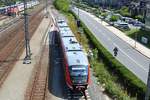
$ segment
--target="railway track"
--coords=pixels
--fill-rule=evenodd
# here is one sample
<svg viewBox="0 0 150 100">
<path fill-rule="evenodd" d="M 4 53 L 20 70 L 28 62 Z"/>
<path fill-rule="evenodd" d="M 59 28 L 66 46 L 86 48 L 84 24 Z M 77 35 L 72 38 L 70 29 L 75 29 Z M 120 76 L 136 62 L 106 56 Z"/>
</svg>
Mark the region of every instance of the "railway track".
<svg viewBox="0 0 150 100">
<path fill-rule="evenodd" d="M 67 89 L 67 100 L 91 100 L 89 95 L 88 90 L 86 90 L 82 92 L 76 91 L 72 91 L 69 89 Z"/>
<path fill-rule="evenodd" d="M 42 51 L 41 58 L 40 56 L 40 61 L 37 66 L 39 68 L 37 68 L 34 76 L 36 76 L 32 79 L 34 79 L 31 87 L 31 90 L 28 92 L 27 97 L 25 100 L 44 100 L 46 96 L 46 92 L 47 86 L 46 88 L 47 84 L 46 86 L 47 82 L 47 68 L 45 68 L 49 66 L 45 64 L 45 61 L 49 62 L 48 61 L 47 57 L 48 55 L 48 47 L 47 49 L 46 45 Z"/>
<path fill-rule="evenodd" d="M 2 20 L 0 19 L 0 21 L 3 21 L 3 24 L 0 26 L 0 33 L 2 33 L 3 31 L 7 30 L 7 28 L 9 28 L 10 26 L 14 25 L 14 23 L 16 23 L 19 22 L 21 17 L 17 17 L 17 18 L 8 18 L 8 16 L 3 19 Z M 4 21 L 3 20 L 4 20 Z"/>
<path fill-rule="evenodd" d="M 22 54 L 24 47 L 24 27 L 23 20 L 21 21 L 16 25 L 15 26 L 15 27 L 9 30 L 8 29 L 6 33 L 1 34 L 0 39 L 0 44 L 1 42 L 0 47 L 0 86 L 1 86 L 11 70 L 12 70 L 13 66 L 17 60 L 21 60 L 17 58 Z M 34 14 L 30 16 L 29 20 L 30 24 L 29 22 L 29 28 L 30 38 L 31 38 L 34 32 L 40 23 L 43 18 L 43 12 L 42 14 L 43 7 L 42 7 L 38 9 Z"/>
<path fill-rule="evenodd" d="M 20 25 L 19 24 L 22 20 L 23 18 L 24 20 L 23 14 L 20 14 L 23 16 L 19 16 L 14 18 L 10 16 L 5 16 L 7 17 L 3 19 L 5 19 L 9 17 L 9 19 L 5 21 L 4 20 L 4 24 L 0 26 L 0 36 L 1 34 L 2 33 L 12 28 L 14 27 L 12 26 L 16 26 L 14 24 Z M 36 12 L 38 8 L 32 11 L 31 10 L 27 13 L 29 13 L 29 16 L 35 15 Z M 44 4 L 41 4 L 38 6 L 44 8 L 43 5 Z M 1 20 L 2 14 L 0 17 L 0 22 Z M 34 11 L 35 11 L 35 12 L 34 13 Z"/>
<path fill-rule="evenodd" d="M 49 64 L 48 66 L 49 62 L 49 47 L 46 43 L 48 38 L 48 34 L 45 34 L 48 32 L 46 32 L 42 39 L 40 51 L 40 55 L 39 53 L 40 56 L 35 66 L 34 71 L 32 76 L 33 76 L 30 81 L 30 84 L 27 89 L 26 96 L 25 100 L 45 100 L 47 91 L 48 83 L 47 84 L 48 76 L 48 69 L 47 71 Z"/>
<path fill-rule="evenodd" d="M 9 17 L 7 16 L 6 16 L 0 15 L 0 21 L 4 20 L 5 19 Z"/>
</svg>

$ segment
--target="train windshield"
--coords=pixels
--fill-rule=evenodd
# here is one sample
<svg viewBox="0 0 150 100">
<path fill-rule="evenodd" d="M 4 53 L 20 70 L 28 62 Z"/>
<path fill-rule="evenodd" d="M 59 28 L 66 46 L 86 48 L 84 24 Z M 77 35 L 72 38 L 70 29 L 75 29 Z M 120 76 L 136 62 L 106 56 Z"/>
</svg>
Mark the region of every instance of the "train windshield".
<svg viewBox="0 0 150 100">
<path fill-rule="evenodd" d="M 70 69 L 70 73 L 72 81 L 74 84 L 82 84 L 87 82 L 88 74 L 88 66 L 71 66 Z"/>
</svg>

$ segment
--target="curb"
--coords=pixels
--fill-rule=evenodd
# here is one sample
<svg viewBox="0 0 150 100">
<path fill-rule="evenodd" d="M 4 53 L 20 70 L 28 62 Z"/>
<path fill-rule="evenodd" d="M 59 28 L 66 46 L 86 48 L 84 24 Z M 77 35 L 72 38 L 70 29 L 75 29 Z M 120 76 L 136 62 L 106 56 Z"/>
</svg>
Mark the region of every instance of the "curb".
<svg viewBox="0 0 150 100">
<path fill-rule="evenodd" d="M 98 20 L 95 20 L 102 25 L 104 27 L 110 31 L 116 36 L 120 39 L 127 43 L 129 46 L 144 56 L 149 59 L 150 59 L 150 56 L 145 55 L 147 54 L 142 53 L 142 51 L 137 49 L 132 46 L 133 45 L 127 42 L 117 35 L 111 30 L 110 30 L 104 25 L 99 22 L 99 19 L 100 18 L 95 17 L 97 16 L 92 15 L 89 13 L 85 11 L 86 13 L 90 14 L 91 17 L 94 17 L 94 19 L 98 19 Z M 133 40 L 133 39 L 125 35 L 127 37 Z M 143 45 L 138 42 L 139 44 L 143 46 Z M 108 23 L 104 21 L 106 23 L 109 25 Z M 110 26 L 114 28 L 116 27 Z M 116 29 L 118 30 L 117 27 Z M 122 32 L 122 31 L 121 30 L 121 32 Z M 145 46 L 144 45 L 144 47 L 145 47 Z"/>
</svg>

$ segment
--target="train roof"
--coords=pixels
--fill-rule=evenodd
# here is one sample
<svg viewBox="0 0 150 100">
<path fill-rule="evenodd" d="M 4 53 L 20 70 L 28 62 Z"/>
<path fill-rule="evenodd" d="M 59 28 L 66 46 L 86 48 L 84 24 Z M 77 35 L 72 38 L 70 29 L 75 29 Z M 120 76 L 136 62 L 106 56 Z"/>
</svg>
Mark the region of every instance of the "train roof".
<svg viewBox="0 0 150 100">
<path fill-rule="evenodd" d="M 71 28 L 66 27 L 68 28 L 59 28 L 61 37 L 74 37 L 74 35 L 70 29 Z"/>
<path fill-rule="evenodd" d="M 58 19 L 57 22 L 60 23 L 64 22 L 66 21 L 62 19 Z"/>
<path fill-rule="evenodd" d="M 78 42 L 75 37 L 65 37 L 61 39 L 63 40 L 62 41 L 64 45 L 65 51 L 65 52 L 74 51 L 83 51 L 82 47 Z"/>
<path fill-rule="evenodd" d="M 59 20 L 58 19 L 57 24 L 59 28 L 61 37 L 74 37 L 74 35 L 66 22 L 67 21 L 60 19 L 62 20 Z"/>
<path fill-rule="evenodd" d="M 66 21 L 62 20 L 59 20 L 57 23 L 59 28 L 60 27 L 68 27 L 68 23 L 67 25 Z"/>
<path fill-rule="evenodd" d="M 79 52 L 73 51 L 75 52 L 66 52 L 66 56 L 68 60 L 68 66 L 77 65 L 88 65 L 89 64 L 88 61 L 86 54 L 82 51 L 77 51 Z"/>
<path fill-rule="evenodd" d="M 60 33 L 59 31 L 59 33 L 61 40 L 62 43 L 65 50 L 65 52 L 64 52 L 66 56 L 67 60 L 69 66 L 77 65 L 81 65 L 86 66 L 89 64 L 88 61 L 87 56 L 82 47 L 77 40 L 69 27 L 65 21 L 66 20 L 60 20 L 56 22 L 58 23 L 57 24 L 59 28 Z"/>
<path fill-rule="evenodd" d="M 71 29 L 68 27 L 59 27 L 59 30 L 62 31 L 69 31 Z"/>
</svg>

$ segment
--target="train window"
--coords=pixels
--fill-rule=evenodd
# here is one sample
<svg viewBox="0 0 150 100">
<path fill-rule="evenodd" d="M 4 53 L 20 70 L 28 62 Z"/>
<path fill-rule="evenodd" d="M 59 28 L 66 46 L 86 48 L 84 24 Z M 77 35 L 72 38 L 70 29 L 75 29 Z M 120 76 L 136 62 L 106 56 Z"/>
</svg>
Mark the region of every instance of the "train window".
<svg viewBox="0 0 150 100">
<path fill-rule="evenodd" d="M 68 67 L 70 68 L 70 75 L 73 76 L 86 76 L 88 73 L 88 66 L 76 65 Z"/>
<path fill-rule="evenodd" d="M 80 77 L 75 76 L 71 76 L 72 82 L 75 84 L 86 84 L 87 82 L 87 76 L 78 76 Z"/>
</svg>

